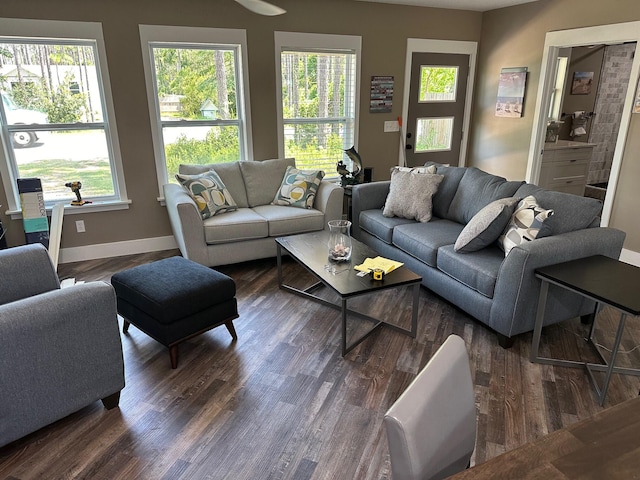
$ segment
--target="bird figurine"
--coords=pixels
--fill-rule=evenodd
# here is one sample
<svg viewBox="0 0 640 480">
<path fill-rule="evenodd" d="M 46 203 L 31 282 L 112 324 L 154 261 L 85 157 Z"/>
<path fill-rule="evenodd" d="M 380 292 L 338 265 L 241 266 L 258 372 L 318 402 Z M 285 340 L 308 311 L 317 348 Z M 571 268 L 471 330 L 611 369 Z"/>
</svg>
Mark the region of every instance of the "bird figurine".
<svg viewBox="0 0 640 480">
<path fill-rule="evenodd" d="M 353 145 L 351 148 L 344 150 L 346 154 L 352 162 L 352 166 L 353 170 L 350 171 L 345 163 L 341 159 L 337 164 L 337 172 L 340 173 L 342 186 L 352 185 L 360 183 L 359 175 L 362 171 L 362 164 L 361 157 Z"/>
</svg>

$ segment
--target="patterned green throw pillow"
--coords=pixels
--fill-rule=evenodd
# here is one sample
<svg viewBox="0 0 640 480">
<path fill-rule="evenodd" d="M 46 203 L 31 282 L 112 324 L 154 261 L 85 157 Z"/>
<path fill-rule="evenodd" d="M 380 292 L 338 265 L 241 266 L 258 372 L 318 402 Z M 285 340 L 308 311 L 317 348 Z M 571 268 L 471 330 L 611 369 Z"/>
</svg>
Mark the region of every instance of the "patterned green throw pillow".
<svg viewBox="0 0 640 480">
<path fill-rule="evenodd" d="M 308 209 L 312 208 L 318 188 L 325 174 L 324 171 L 314 171 L 300 170 L 294 167 L 288 166 L 280 186 L 272 204 L 290 206 L 304 208 Z"/>
<path fill-rule="evenodd" d="M 190 194 L 196 203 L 203 219 L 219 214 L 237 210 L 238 206 L 220 178 L 215 171 L 211 170 L 201 174 L 194 175 L 176 174 L 176 178 Z"/>
</svg>

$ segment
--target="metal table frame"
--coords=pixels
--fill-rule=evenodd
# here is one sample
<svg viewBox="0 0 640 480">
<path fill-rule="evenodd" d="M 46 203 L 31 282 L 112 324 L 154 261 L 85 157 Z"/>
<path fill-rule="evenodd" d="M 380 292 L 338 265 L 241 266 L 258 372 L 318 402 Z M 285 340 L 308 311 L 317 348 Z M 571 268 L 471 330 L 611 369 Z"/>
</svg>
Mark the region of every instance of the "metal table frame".
<svg viewBox="0 0 640 480">
<path fill-rule="evenodd" d="M 369 291 L 357 294 L 347 297 L 338 293 L 341 298 L 340 304 L 335 304 L 313 294 L 312 292 L 321 287 L 325 286 L 335 291 L 331 285 L 321 279 L 318 275 L 292 255 L 290 256 L 293 258 L 319 281 L 302 290 L 286 284 L 283 281 L 282 268 L 282 246 L 276 242 L 277 248 L 277 270 L 278 284 L 279 288 L 337 310 L 341 311 L 342 323 L 342 354 L 343 358 L 347 354 L 378 329 L 384 326 L 409 336 L 416 339 L 417 331 L 417 325 L 419 297 L 421 278 L 412 283 L 394 285 L 387 288 L 396 288 L 404 286 L 413 286 L 413 298 L 411 328 L 408 330 L 398 326 L 356 311 L 348 308 L 348 299 L 374 293 L 374 291 Z M 349 345 L 347 345 L 347 315 L 349 314 L 372 322 L 375 324 L 372 329 L 359 337 Z"/>
<path fill-rule="evenodd" d="M 542 281 L 537 312 L 530 360 L 535 363 L 546 364 L 574 368 L 585 368 L 595 389 L 599 404 L 603 406 L 608 389 L 612 373 L 640 376 L 640 369 L 616 367 L 615 362 L 624 329 L 627 316 L 633 314 L 604 301 L 572 288 L 566 285 L 537 274 L 535 276 Z M 601 364 L 544 357 L 539 356 L 539 348 L 549 286 L 551 284 L 556 285 L 571 291 L 596 302 L 593 319 L 588 338 L 585 339 L 592 347 L 601 360 Z M 593 340 L 593 336 L 597 319 L 597 314 L 602 303 L 620 311 L 619 323 L 611 353 L 611 357 L 608 362 L 602 354 Z M 602 387 L 599 386 L 593 372 L 606 372 L 605 379 Z"/>
</svg>

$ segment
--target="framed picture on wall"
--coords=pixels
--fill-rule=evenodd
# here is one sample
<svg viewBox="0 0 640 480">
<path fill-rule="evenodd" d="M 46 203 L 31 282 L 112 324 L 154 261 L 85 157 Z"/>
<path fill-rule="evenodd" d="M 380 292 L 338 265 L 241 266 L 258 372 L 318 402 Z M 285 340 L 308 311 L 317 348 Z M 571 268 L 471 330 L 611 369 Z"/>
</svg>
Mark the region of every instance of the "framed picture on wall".
<svg viewBox="0 0 640 480">
<path fill-rule="evenodd" d="M 527 75 L 527 67 L 516 67 L 512 68 L 502 68 L 499 80 L 497 99 L 495 110 L 495 115 L 499 117 L 506 117 L 517 118 L 522 117 L 525 92 Z"/>
<path fill-rule="evenodd" d="M 370 113 L 388 113 L 392 111 L 394 83 L 394 76 L 372 76 L 371 79 L 370 102 Z"/>
<path fill-rule="evenodd" d="M 593 80 L 594 72 L 574 72 L 572 85 L 571 92 L 572 95 L 586 95 L 591 93 L 591 91 Z"/>
</svg>

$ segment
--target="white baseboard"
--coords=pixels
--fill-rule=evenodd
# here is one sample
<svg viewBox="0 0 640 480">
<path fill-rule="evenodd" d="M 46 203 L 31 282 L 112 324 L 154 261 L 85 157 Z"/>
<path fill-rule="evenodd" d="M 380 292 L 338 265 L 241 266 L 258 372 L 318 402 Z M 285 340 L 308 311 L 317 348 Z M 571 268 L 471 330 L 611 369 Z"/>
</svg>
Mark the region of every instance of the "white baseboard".
<svg viewBox="0 0 640 480">
<path fill-rule="evenodd" d="M 640 267 L 640 252 L 636 252 L 626 249 L 622 249 L 622 251 L 619 259 L 624 262 Z"/>
<path fill-rule="evenodd" d="M 151 238 L 91 245 L 80 247 L 64 248 L 60 250 L 60 256 L 59 263 L 67 263 L 119 256 L 144 253 L 156 251 L 169 250 L 179 248 L 173 236 Z"/>
</svg>

